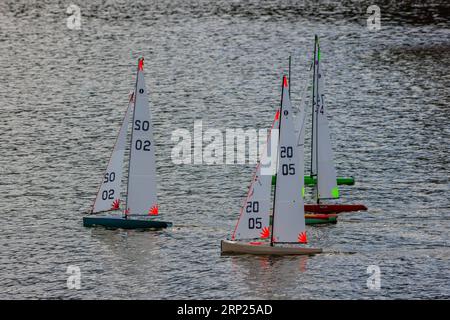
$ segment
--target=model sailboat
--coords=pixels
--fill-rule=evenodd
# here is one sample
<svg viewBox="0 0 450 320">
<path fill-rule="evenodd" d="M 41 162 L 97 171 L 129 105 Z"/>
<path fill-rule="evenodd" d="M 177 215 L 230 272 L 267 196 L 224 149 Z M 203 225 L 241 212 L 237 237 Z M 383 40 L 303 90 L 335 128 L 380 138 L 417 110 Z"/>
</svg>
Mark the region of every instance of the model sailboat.
<svg viewBox="0 0 450 320">
<path fill-rule="evenodd" d="M 313 98 L 312 96 L 313 104 L 312 116 L 313 120 L 312 123 L 314 126 L 315 98 L 315 93 L 319 91 L 314 87 L 317 85 L 317 79 L 316 74 L 320 78 L 318 73 L 315 72 L 318 70 L 319 62 L 317 64 L 313 62 L 312 66 L 314 66 L 313 79 Z M 317 175 L 313 171 L 313 164 L 315 162 L 311 157 L 311 170 L 310 175 L 304 175 L 304 181 L 305 185 L 311 185 L 313 186 L 317 184 Z M 336 185 L 354 185 L 355 183 L 354 177 L 336 177 Z M 319 45 L 317 35 L 316 37 L 314 53 L 314 61 L 319 61 L 320 57 Z M 318 136 L 312 129 L 312 135 L 311 139 L 312 143 L 312 148 L 317 142 L 316 140 Z M 328 124 L 321 122 L 326 131 L 328 129 Z M 289 81 L 290 79 L 291 59 L 289 59 Z M 272 184 L 275 184 L 276 175 L 272 179 Z M 323 93 L 319 94 L 323 97 Z M 327 121 L 325 116 L 324 120 Z M 321 80 L 321 85 L 323 80 Z"/>
<path fill-rule="evenodd" d="M 306 225 L 329 224 L 337 223 L 337 214 L 325 214 L 309 213 L 305 213 L 305 221 Z M 300 135 L 299 138 L 301 142 L 299 151 L 303 158 L 304 152 L 304 138 L 306 123 L 306 113 L 304 108 L 299 108 L 299 115 L 295 121 L 295 132 Z M 271 128 L 278 128 L 279 111 L 276 112 L 274 123 Z M 276 176 L 273 176 L 272 181 L 272 185 L 275 185 L 276 180 Z M 305 176 L 304 183 L 306 186 L 308 181 Z M 291 60 L 289 58 L 289 69 L 290 71 Z M 304 189 L 301 189 L 302 195 L 304 197 Z M 289 94 L 290 97 L 290 91 Z M 301 100 L 304 101 L 304 99 Z"/>
<path fill-rule="evenodd" d="M 278 144 L 276 150 L 277 170 L 278 174 L 275 186 L 273 201 L 270 201 L 272 172 L 264 167 L 268 162 L 268 152 L 263 152 L 259 162 L 245 202 L 241 209 L 241 213 L 231 240 L 222 240 L 221 245 L 221 252 L 231 254 L 262 254 L 285 255 L 300 255 L 320 253 L 321 249 L 306 247 L 307 240 L 305 224 L 303 196 L 297 190 L 303 190 L 304 183 L 303 178 L 304 169 L 303 156 L 303 134 L 295 134 L 293 114 L 289 96 L 289 89 L 287 79 L 284 75 L 283 80 L 281 106 L 278 119 L 276 119 L 278 130 L 271 130 L 271 134 L 278 133 Z M 270 226 L 270 209 L 273 203 L 273 220 Z M 271 137 L 267 142 L 267 151 L 271 151 Z M 257 238 L 261 241 L 253 241 Z"/>
<path fill-rule="evenodd" d="M 320 204 L 321 200 L 339 199 L 339 192 L 335 168 L 333 162 L 333 157 L 325 100 L 323 80 L 323 74 L 320 65 L 320 48 L 318 38 L 319 37 L 315 36 L 315 42 L 313 72 L 312 123 L 311 165 L 311 176 L 315 181 L 315 186 L 314 197 L 317 204 L 305 205 L 305 211 L 319 213 L 336 213 L 349 211 L 368 210 L 364 205 L 354 204 Z M 348 180 L 348 177 L 343 180 Z"/>
<path fill-rule="evenodd" d="M 148 216 L 158 216 L 158 210 L 156 180 L 156 172 L 153 133 L 143 70 L 144 66 L 144 58 L 138 60 L 137 78 L 134 92 L 130 94 L 128 106 L 108 165 L 92 208 L 91 214 L 120 210 L 120 195 L 124 155 L 127 143 L 127 130 L 130 117 L 132 117 L 132 128 L 130 146 L 130 155 L 128 165 L 126 208 L 121 215 L 91 215 L 83 218 L 83 223 L 85 227 L 100 226 L 112 228 L 134 229 L 165 228 L 171 226 L 171 222 L 157 221 Z"/>
</svg>

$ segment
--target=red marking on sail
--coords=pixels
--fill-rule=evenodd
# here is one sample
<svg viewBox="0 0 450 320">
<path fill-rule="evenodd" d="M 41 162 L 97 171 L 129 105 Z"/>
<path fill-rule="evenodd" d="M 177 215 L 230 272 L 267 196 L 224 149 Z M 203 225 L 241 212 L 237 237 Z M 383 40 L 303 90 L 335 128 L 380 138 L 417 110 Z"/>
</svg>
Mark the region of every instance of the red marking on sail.
<svg viewBox="0 0 450 320">
<path fill-rule="evenodd" d="M 129 102 L 134 102 L 134 93 L 132 90 L 129 95 Z"/>
<path fill-rule="evenodd" d="M 268 238 L 270 234 L 270 231 L 268 227 L 264 227 L 261 232 L 260 235 L 261 238 L 264 239 Z"/>
<path fill-rule="evenodd" d="M 262 242 L 258 242 L 254 241 L 256 242 L 249 242 L 250 245 L 262 245 Z"/>
<path fill-rule="evenodd" d="M 307 244 L 305 243 L 307 243 L 307 239 L 306 232 L 303 232 L 299 234 L 298 237 L 298 242 L 303 243 Z"/>
<path fill-rule="evenodd" d="M 148 213 L 150 215 L 158 215 L 158 205 L 153 205 L 155 206 L 151 207 Z"/>
<path fill-rule="evenodd" d="M 287 77 L 285 76 L 283 76 L 283 86 L 286 87 L 288 86 Z"/>
<path fill-rule="evenodd" d="M 127 215 L 130 213 L 130 208 L 128 208 L 124 210 L 124 214 Z"/>
<path fill-rule="evenodd" d="M 143 71 L 144 63 L 144 58 L 140 58 L 138 61 L 138 69 L 139 71 Z"/>
<path fill-rule="evenodd" d="M 279 118 L 280 110 L 277 110 L 277 111 L 275 115 L 275 120 L 278 120 Z"/>
<path fill-rule="evenodd" d="M 111 210 L 115 210 L 119 209 L 120 202 L 119 199 L 115 199 L 113 203 L 112 204 Z"/>
</svg>

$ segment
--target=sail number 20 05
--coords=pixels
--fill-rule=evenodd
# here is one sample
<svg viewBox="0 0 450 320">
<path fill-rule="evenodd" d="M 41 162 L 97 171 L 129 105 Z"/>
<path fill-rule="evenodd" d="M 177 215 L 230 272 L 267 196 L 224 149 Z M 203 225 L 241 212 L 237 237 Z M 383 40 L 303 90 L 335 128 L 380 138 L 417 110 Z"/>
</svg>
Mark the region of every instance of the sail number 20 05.
<svg viewBox="0 0 450 320">
<path fill-rule="evenodd" d="M 280 157 L 283 158 L 292 158 L 293 156 L 293 147 L 291 146 L 281 146 L 280 151 Z M 295 175 L 295 164 L 291 163 L 289 164 L 282 164 L 281 171 L 282 171 L 282 175 Z"/>
<path fill-rule="evenodd" d="M 248 228 L 251 229 L 260 229 L 262 228 L 261 217 L 250 217 L 248 220 Z M 246 207 L 246 212 L 249 213 L 258 213 L 259 211 L 259 202 L 257 201 L 248 201 Z"/>
</svg>

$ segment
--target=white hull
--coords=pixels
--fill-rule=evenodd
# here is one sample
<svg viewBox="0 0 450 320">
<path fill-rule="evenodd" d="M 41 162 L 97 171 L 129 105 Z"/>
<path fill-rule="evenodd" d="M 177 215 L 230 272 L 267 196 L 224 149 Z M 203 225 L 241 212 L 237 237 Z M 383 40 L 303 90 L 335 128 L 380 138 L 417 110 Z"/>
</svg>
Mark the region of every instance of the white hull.
<svg viewBox="0 0 450 320">
<path fill-rule="evenodd" d="M 315 254 L 322 253 L 322 249 L 318 248 L 313 248 L 289 246 L 279 246 L 275 245 L 271 247 L 269 243 L 259 242 L 241 242 L 237 241 L 221 240 L 221 254 L 244 254 L 267 255 L 311 255 Z"/>
</svg>

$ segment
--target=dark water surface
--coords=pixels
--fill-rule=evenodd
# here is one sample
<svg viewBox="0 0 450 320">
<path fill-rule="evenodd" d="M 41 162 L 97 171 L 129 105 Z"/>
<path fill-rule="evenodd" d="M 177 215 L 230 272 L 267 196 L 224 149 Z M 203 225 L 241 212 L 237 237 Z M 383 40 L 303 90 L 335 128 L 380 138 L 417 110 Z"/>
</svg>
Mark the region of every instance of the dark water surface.
<svg viewBox="0 0 450 320">
<path fill-rule="evenodd" d="M 160 1 L 156 3 L 117 1 L 7 1 L 0 1 L 0 193 L 2 197 L 2 223 L 0 229 L 0 298 L 262 298 L 285 299 L 329 298 L 450 298 L 449 243 L 450 42 L 449 9 L 445 1 L 425 6 L 423 2 L 381 1 L 381 30 L 372 32 L 367 29 L 366 1 L 323 1 L 323 5 L 307 1 L 226 1 L 211 3 L 204 1 Z M 287 55 L 293 54 L 292 99 L 298 106 L 316 32 L 321 38 L 322 57 L 335 161 L 339 175 L 355 175 L 357 186 L 341 188 L 342 201 L 367 204 L 368 212 L 342 214 L 337 225 L 307 228 L 312 244 L 323 247 L 326 253 L 312 257 L 221 257 L 219 243 L 232 231 L 255 165 L 174 165 L 171 160 L 171 132 L 179 127 L 193 131 L 194 120 L 203 120 L 203 128 L 268 128 L 279 103 L 281 73 L 287 69 Z M 159 200 L 163 218 L 174 222 L 175 228 L 159 232 L 127 232 L 83 228 L 82 212 L 90 206 L 104 170 L 127 103 L 127 93 L 133 88 L 137 56 L 146 57 L 145 73 L 151 100 L 157 153 Z M 80 5 L 82 18 L 81 31 L 66 27 L 67 8 L 72 3 Z M 381 289 L 377 292 L 366 287 L 368 265 L 379 265 L 381 272 Z M 81 267 L 81 290 L 68 290 L 66 269 L 70 265 Z"/>
</svg>

